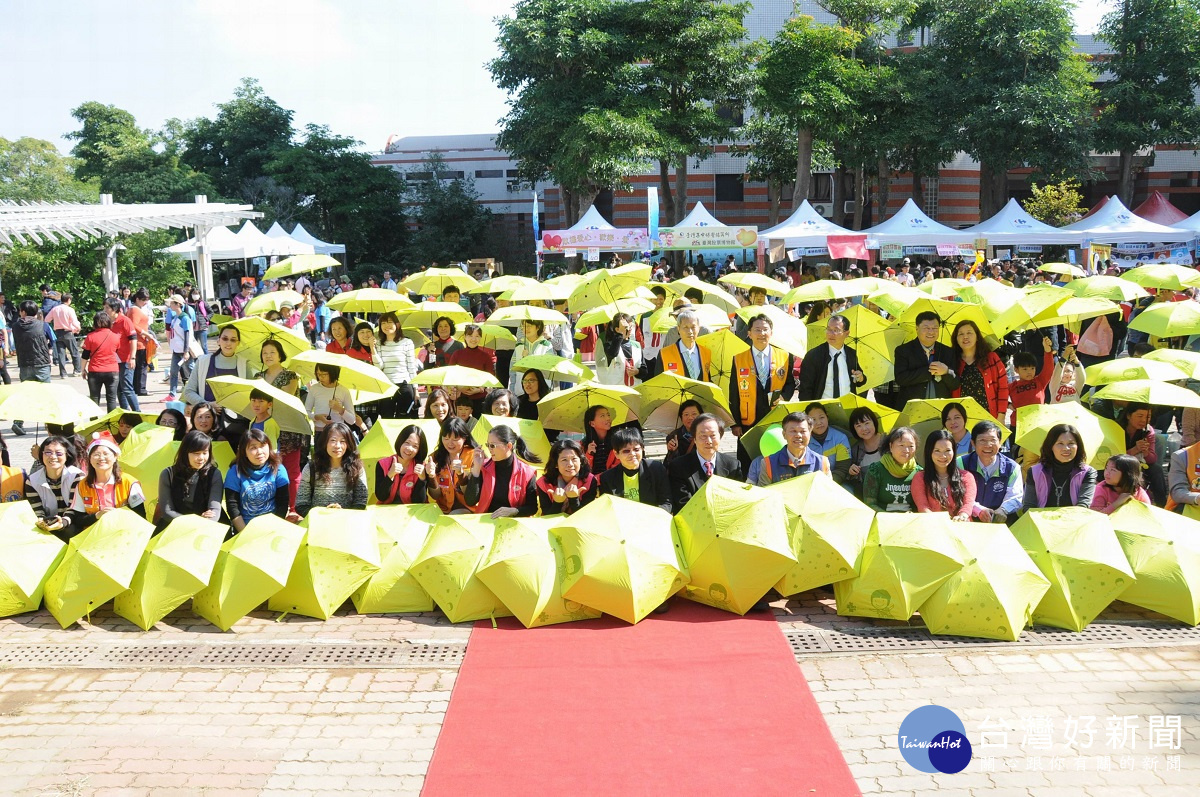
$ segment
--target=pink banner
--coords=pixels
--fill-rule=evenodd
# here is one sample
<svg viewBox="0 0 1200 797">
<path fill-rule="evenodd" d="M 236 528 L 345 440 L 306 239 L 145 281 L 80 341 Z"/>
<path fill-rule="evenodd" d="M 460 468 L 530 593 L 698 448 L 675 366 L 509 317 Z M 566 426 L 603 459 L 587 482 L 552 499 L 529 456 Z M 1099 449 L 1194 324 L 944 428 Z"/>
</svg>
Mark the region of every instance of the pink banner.
<svg viewBox="0 0 1200 797">
<path fill-rule="evenodd" d="M 868 260 L 868 254 L 865 235 L 831 235 L 826 237 L 830 257 L 835 259 L 840 258 Z"/>
</svg>

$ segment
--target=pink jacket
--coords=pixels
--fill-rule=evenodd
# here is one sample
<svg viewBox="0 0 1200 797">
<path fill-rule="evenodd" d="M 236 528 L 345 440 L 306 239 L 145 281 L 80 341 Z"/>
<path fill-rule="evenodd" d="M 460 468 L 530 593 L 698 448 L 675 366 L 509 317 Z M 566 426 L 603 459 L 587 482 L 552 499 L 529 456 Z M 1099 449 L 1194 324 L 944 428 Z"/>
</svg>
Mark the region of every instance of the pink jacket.
<svg viewBox="0 0 1200 797">
<path fill-rule="evenodd" d="M 918 512 L 931 512 L 950 511 L 952 507 L 943 506 L 940 502 L 930 499 L 926 491 L 925 477 L 929 470 L 922 470 L 915 474 L 911 483 L 911 494 Z M 962 507 L 959 507 L 957 512 L 950 512 L 955 516 L 969 517 L 974 507 L 977 489 L 974 477 L 970 473 L 962 472 L 962 478 L 964 489 L 964 499 Z"/>
</svg>

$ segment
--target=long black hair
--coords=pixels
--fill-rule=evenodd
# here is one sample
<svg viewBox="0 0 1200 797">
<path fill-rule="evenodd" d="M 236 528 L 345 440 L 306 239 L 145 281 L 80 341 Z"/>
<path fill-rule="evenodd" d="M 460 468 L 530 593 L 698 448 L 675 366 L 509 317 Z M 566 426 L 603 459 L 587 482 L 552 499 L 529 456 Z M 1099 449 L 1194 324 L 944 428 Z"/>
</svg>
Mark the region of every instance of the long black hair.
<svg viewBox="0 0 1200 797">
<path fill-rule="evenodd" d="M 347 483 L 352 487 L 363 474 L 363 464 L 357 448 L 357 442 L 349 427 L 344 422 L 336 421 L 326 425 L 316 437 L 310 468 L 314 483 L 317 478 L 328 480 L 332 470 L 332 462 L 327 450 L 328 441 L 334 433 L 340 434 L 346 443 L 346 450 L 342 457 L 341 467 L 345 475 Z"/>
<path fill-rule="evenodd" d="M 63 468 L 76 466 L 78 459 L 78 452 L 74 442 L 61 435 L 52 435 L 42 441 L 39 451 L 39 458 L 40 460 L 47 446 L 52 445 L 58 445 L 63 447 L 65 451 Z"/>
<path fill-rule="evenodd" d="M 209 454 L 209 458 L 205 465 L 197 472 L 202 483 L 208 478 L 214 468 L 214 463 L 212 457 L 212 438 L 204 432 L 192 430 L 185 435 L 178 449 L 172 471 L 172 487 L 183 487 L 194 472 L 189 459 L 189 454 L 207 450 Z"/>
<path fill-rule="evenodd" d="M 1132 494 L 1143 486 L 1143 481 L 1140 462 L 1136 457 L 1126 454 L 1122 454 L 1111 457 L 1105 465 L 1111 465 L 1122 475 L 1117 485 L 1110 485 L 1118 492 L 1124 494 Z"/>
<path fill-rule="evenodd" d="M 559 477 L 558 466 L 558 459 L 563 451 L 573 451 L 578 457 L 580 461 L 580 468 L 577 476 L 581 483 L 586 482 L 591 470 L 582 447 L 578 442 L 568 438 L 561 438 L 552 445 L 544 471 L 546 482 L 552 486 L 556 485 Z"/>
<path fill-rule="evenodd" d="M 442 444 L 442 438 L 449 437 L 456 437 L 462 439 L 466 448 L 472 439 L 471 433 L 465 421 L 453 415 L 447 418 L 441 426 L 438 443 L 433 455 L 433 461 L 437 470 L 440 471 L 448 467 L 450 462 L 449 453 Z"/>
<path fill-rule="evenodd" d="M 503 425 L 499 425 L 489 430 L 489 435 L 494 435 L 501 443 L 514 445 L 514 453 L 521 459 L 534 464 L 538 464 L 542 462 L 541 458 L 532 452 L 524 440 L 510 427 Z"/>
<path fill-rule="evenodd" d="M 924 447 L 924 459 L 926 466 L 924 481 L 926 496 L 931 500 L 949 509 L 952 497 L 954 507 L 962 507 L 965 499 L 965 488 L 962 471 L 958 467 L 955 453 L 955 442 L 951 433 L 944 429 L 937 429 L 927 435 Z M 942 441 L 949 441 L 951 448 L 951 457 L 947 466 L 948 496 L 941 486 L 932 459 L 932 453 L 936 444 Z"/>
</svg>

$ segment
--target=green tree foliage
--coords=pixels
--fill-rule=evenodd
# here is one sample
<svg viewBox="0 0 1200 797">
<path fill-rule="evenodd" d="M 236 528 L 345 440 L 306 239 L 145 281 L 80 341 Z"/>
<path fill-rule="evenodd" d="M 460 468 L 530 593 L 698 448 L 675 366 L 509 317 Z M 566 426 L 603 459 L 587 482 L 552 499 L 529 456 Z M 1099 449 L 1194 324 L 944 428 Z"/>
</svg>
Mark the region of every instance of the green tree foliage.
<svg viewBox="0 0 1200 797">
<path fill-rule="evenodd" d="M 795 178 L 796 154 L 796 131 L 787 120 L 781 117 L 760 112 L 748 120 L 739 131 L 739 137 L 747 143 L 730 148 L 733 153 L 747 156 L 745 174 L 747 180 L 767 183 L 769 206 L 769 220 L 771 227 L 779 222 L 781 198 Z"/>
<path fill-rule="evenodd" d="M 409 174 L 421 173 L 421 179 L 408 179 L 407 201 L 411 203 L 411 216 L 417 227 L 406 253 L 406 264 L 415 268 L 424 268 L 436 262 L 442 265 L 484 255 L 483 244 L 487 240 L 491 219 L 491 211 L 481 205 L 472 178 L 450 179 L 445 176 L 447 170 L 441 156 L 435 153 Z"/>
<path fill-rule="evenodd" d="M 1120 0 L 1115 9 L 1104 17 L 1099 34 L 1115 52 L 1098 67 L 1113 74 L 1100 88 L 1102 110 L 1099 120 L 1098 140 L 1102 149 L 1119 152 L 1118 196 L 1128 205 L 1132 203 L 1134 155 L 1139 148 L 1163 144 L 1193 143 L 1200 139 L 1200 110 L 1197 106 L 1195 92 L 1200 86 L 1200 3 L 1195 0 Z"/>
<path fill-rule="evenodd" d="M 13 141 L 0 138 L 0 200 L 27 201 L 68 201 L 73 202 L 96 201 L 99 193 L 96 183 L 81 180 L 77 173 L 78 161 L 62 156 L 51 142 L 27 137 Z"/>
<path fill-rule="evenodd" d="M 1039 185 L 1035 183 L 1031 186 L 1032 196 L 1022 203 L 1025 210 L 1036 219 L 1052 226 L 1063 226 L 1079 220 L 1086 212 L 1082 205 L 1083 198 L 1079 190 L 1079 182 L 1069 180 L 1058 183 Z"/>
<path fill-rule="evenodd" d="M 83 312 L 98 309 L 102 303 L 104 295 L 102 276 L 103 252 L 96 249 L 104 242 L 91 240 L 66 242 L 50 244 L 13 246 L 8 252 L 0 255 L 0 285 L 11 303 L 25 299 L 41 300 L 37 288 L 42 284 L 50 284 L 56 288 L 73 294 L 76 306 Z"/>
<path fill-rule="evenodd" d="M 1092 140 L 1095 91 L 1091 87 L 1092 74 L 1085 59 L 1072 53 L 1073 38 L 1070 8 L 1060 0 L 933 0 L 935 37 L 928 49 L 936 79 L 935 104 L 928 111 L 955 120 L 951 143 L 980 161 L 980 214 L 985 219 L 1000 210 L 1007 198 L 1007 170 L 1027 165 L 1053 176 L 1071 177 L 1085 174 Z"/>
</svg>

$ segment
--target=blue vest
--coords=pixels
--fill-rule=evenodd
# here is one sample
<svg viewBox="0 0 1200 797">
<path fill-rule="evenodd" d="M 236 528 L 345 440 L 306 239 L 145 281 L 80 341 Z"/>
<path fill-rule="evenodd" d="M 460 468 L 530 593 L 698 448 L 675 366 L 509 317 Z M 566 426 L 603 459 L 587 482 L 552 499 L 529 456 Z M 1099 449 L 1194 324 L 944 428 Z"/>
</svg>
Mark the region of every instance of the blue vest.
<svg viewBox="0 0 1200 797">
<path fill-rule="evenodd" d="M 997 453 L 999 467 L 997 473 L 989 478 L 985 478 L 980 471 L 977 454 L 973 452 L 961 458 L 963 469 L 970 472 L 975 480 L 977 489 L 976 500 L 977 504 L 992 510 L 999 509 L 1003 503 L 1008 490 L 1009 481 L 1015 469 L 1019 467 L 1015 461 L 1008 457 Z"/>
</svg>

